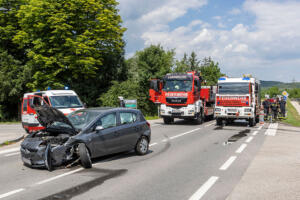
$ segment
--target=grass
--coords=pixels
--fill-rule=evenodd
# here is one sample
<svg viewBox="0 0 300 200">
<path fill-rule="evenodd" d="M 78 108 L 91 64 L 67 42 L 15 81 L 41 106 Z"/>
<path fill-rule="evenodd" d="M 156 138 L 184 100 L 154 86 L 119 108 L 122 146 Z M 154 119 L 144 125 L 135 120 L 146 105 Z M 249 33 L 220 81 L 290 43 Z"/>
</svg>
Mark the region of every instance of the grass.
<svg viewBox="0 0 300 200">
<path fill-rule="evenodd" d="M 296 109 L 294 107 L 291 103 L 289 99 L 287 102 L 287 109 L 288 113 L 287 115 L 287 119 L 283 120 L 282 122 L 295 126 L 300 127 L 300 116 Z"/>
<path fill-rule="evenodd" d="M 5 122 L 0 121 L 0 124 L 14 124 L 21 123 L 21 121 L 3 121 Z"/>
<path fill-rule="evenodd" d="M 155 116 L 145 116 L 145 119 L 148 120 L 152 120 L 159 119 L 161 117 Z"/>
</svg>

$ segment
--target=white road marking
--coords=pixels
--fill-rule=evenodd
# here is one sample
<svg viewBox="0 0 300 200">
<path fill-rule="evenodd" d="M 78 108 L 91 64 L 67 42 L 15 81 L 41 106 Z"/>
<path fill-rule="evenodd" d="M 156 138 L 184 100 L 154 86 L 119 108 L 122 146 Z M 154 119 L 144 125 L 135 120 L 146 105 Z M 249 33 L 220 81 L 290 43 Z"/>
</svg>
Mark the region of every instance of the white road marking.
<svg viewBox="0 0 300 200">
<path fill-rule="evenodd" d="M 208 127 L 215 124 L 216 123 L 213 123 L 205 125 L 205 127 Z"/>
<path fill-rule="evenodd" d="M 155 125 L 150 125 L 153 127 L 159 126 L 163 124 L 153 124 Z"/>
<path fill-rule="evenodd" d="M 4 198 L 17 193 L 26 190 L 23 188 L 19 188 L 21 189 L 14 190 L 0 195 L 0 199 L 3 198 Z"/>
<path fill-rule="evenodd" d="M 257 135 L 258 131 L 254 131 L 252 135 Z"/>
<path fill-rule="evenodd" d="M 156 143 L 153 143 L 149 145 L 150 147 L 153 146 L 157 145 L 159 143 L 154 142 Z"/>
<path fill-rule="evenodd" d="M 261 130 L 263 126 L 259 126 L 261 127 L 258 127 L 258 130 Z"/>
<path fill-rule="evenodd" d="M 85 168 L 78 168 L 78 169 L 62 174 L 48 179 L 41 181 L 35 184 L 35 185 L 39 185 L 55 180 L 61 178 L 65 176 L 70 175 L 77 172 L 81 171 Z"/>
<path fill-rule="evenodd" d="M 20 151 L 20 147 L 15 147 L 17 148 L 12 148 L 1 151 L 0 150 L 0 155 L 3 154 L 9 153 L 17 151 Z"/>
<path fill-rule="evenodd" d="M 170 139 L 174 139 L 185 135 L 196 131 L 202 129 L 200 128 L 196 128 L 198 129 L 194 129 L 190 131 L 177 135 L 170 137 Z"/>
<path fill-rule="evenodd" d="M 205 194 L 215 183 L 219 178 L 220 177 L 213 176 L 211 177 L 196 191 L 189 199 L 190 200 L 200 200 Z"/>
<path fill-rule="evenodd" d="M 230 165 L 234 162 L 237 157 L 238 156 L 232 156 L 218 169 L 221 170 L 227 170 Z"/>
<path fill-rule="evenodd" d="M 253 137 L 251 136 L 244 142 L 250 143 L 253 139 Z"/>
<path fill-rule="evenodd" d="M 265 131 L 265 135 L 274 136 L 275 136 L 277 131 L 278 125 L 278 123 L 271 123 L 268 128 L 266 132 Z"/>
<path fill-rule="evenodd" d="M 247 144 L 242 144 L 236 151 L 236 153 L 242 153 L 243 151 L 247 146 Z"/>
<path fill-rule="evenodd" d="M 19 153 L 21 152 L 14 152 L 16 153 L 12 153 L 4 155 L 6 157 L 17 155 L 21 154 Z"/>
</svg>

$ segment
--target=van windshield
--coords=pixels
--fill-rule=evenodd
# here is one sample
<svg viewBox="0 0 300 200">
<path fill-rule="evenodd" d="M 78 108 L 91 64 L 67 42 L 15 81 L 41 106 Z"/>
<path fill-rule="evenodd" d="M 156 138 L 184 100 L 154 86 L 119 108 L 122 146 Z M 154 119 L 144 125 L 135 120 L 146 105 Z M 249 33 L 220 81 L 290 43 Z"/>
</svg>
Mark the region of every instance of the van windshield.
<svg viewBox="0 0 300 200">
<path fill-rule="evenodd" d="M 77 108 L 84 107 L 77 96 L 52 96 L 50 97 L 49 98 L 51 103 L 53 107 L 58 108 Z"/>
</svg>

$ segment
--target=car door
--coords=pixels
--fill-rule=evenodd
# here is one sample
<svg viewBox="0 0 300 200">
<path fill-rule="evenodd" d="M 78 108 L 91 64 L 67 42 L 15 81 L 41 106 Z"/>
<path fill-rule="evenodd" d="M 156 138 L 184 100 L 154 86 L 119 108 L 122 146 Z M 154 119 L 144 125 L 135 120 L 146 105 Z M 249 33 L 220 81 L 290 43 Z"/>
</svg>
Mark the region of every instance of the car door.
<svg viewBox="0 0 300 200">
<path fill-rule="evenodd" d="M 120 118 L 120 124 L 119 129 L 120 135 L 119 137 L 120 141 L 120 145 L 124 151 L 133 149 L 134 148 L 139 137 L 139 128 L 137 122 L 137 115 L 135 112 L 125 111 L 121 111 L 119 112 Z"/>
<path fill-rule="evenodd" d="M 92 151 L 94 155 L 93 157 L 96 157 L 114 153 L 118 152 L 118 139 L 119 141 L 118 134 L 119 134 L 117 125 L 117 121 L 116 112 L 112 112 L 101 117 L 96 121 L 93 127 L 94 131 L 93 130 L 94 134 L 92 139 L 92 143 L 93 149 Z M 98 130 L 98 131 L 95 130 L 97 126 L 102 126 L 103 128 L 102 130 Z"/>
</svg>

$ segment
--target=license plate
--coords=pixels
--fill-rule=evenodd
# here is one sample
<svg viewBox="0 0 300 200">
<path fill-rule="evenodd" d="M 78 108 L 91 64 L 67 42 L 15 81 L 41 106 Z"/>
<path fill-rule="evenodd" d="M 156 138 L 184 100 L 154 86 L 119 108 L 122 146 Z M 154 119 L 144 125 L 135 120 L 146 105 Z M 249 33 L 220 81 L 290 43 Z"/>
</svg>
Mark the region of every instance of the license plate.
<svg viewBox="0 0 300 200">
<path fill-rule="evenodd" d="M 31 160 L 23 157 L 22 159 L 24 163 L 31 165 Z"/>
<path fill-rule="evenodd" d="M 181 113 L 181 111 L 176 109 L 174 109 L 173 108 L 172 113 Z"/>
</svg>

